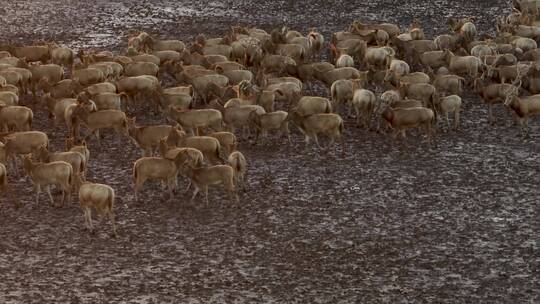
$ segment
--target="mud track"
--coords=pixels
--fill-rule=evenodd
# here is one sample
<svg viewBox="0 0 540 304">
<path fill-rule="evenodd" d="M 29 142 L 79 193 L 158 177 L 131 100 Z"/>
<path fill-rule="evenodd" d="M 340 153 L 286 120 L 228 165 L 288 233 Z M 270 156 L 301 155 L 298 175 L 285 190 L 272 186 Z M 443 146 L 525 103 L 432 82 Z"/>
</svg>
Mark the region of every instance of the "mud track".
<svg viewBox="0 0 540 304">
<path fill-rule="evenodd" d="M 243 141 L 239 148 L 249 158 L 249 189 L 238 206 L 231 204 L 221 190 L 210 190 L 211 203 L 206 207 L 200 200 L 190 203 L 187 194 L 179 193 L 173 203 L 166 201 L 157 182 L 145 186 L 141 203 L 133 202 L 131 168 L 140 153 L 131 142 L 109 131 L 100 145 L 92 141 L 89 180 L 111 184 L 116 189 L 119 238 L 110 239 L 108 222 L 98 222 L 98 235 L 91 237 L 83 228 L 82 212 L 75 203 L 61 209 L 50 206 L 44 195 L 36 207 L 28 178 L 9 176 L 23 207 L 0 205 L 0 302 L 5 303 L 534 303 L 540 302 L 539 205 L 539 122 L 532 119 L 532 138 L 523 141 L 504 109 L 496 108 L 497 126 L 487 127 L 486 108 L 475 95 L 465 94 L 462 133 L 439 132 L 435 148 L 425 149 L 425 140 L 413 133 L 406 146 L 394 144 L 388 137 L 356 128 L 350 119 L 346 125 L 345 155 L 305 148 L 299 134 L 295 133 L 292 147 L 278 140 L 257 147 Z M 161 36 L 188 40 L 199 32 L 217 36 L 236 23 L 268 28 L 285 23 L 301 31 L 315 26 L 327 37 L 357 18 L 395 22 L 406 27 L 414 17 L 419 19 L 429 35 L 446 32 L 445 17 L 452 15 L 476 15 L 481 32 L 491 30 L 494 17 L 510 11 L 506 1 L 400 1 L 378 0 L 363 4 L 356 1 L 325 1 L 321 5 L 306 1 L 124 1 L 30 1 L 0 1 L 0 38 L 2 43 L 29 43 L 52 40 L 77 48 L 122 49 L 130 32 L 142 29 Z M 40 106 L 27 99 L 22 102 L 34 108 L 36 129 L 46 131 L 52 138 L 52 150 L 63 149 L 64 129 L 55 129 Z M 136 117 L 143 122 L 163 122 L 163 118 L 140 111 Z"/>
</svg>

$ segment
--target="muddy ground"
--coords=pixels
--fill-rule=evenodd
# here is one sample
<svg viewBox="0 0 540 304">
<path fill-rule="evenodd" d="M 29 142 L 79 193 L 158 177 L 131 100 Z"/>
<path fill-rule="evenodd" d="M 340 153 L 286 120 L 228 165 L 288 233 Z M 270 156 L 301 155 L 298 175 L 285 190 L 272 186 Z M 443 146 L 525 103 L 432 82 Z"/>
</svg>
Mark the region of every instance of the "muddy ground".
<svg viewBox="0 0 540 304">
<path fill-rule="evenodd" d="M 241 196 L 240 204 L 232 205 L 221 190 L 210 190 L 211 203 L 206 207 L 200 199 L 190 204 L 188 196 L 180 192 L 172 203 L 165 200 L 157 183 L 146 184 L 141 203 L 134 202 L 131 186 L 132 164 L 141 154 L 129 140 L 107 132 L 101 146 L 92 140 L 89 180 L 111 184 L 117 191 L 118 239 L 109 238 L 109 223 L 97 221 L 98 233 L 91 237 L 83 228 L 82 213 L 75 202 L 63 208 L 52 207 L 44 194 L 39 205 L 34 205 L 32 189 L 27 178 L 9 176 L 23 207 L 16 209 L 5 203 L 0 210 L 0 302 L 5 303 L 536 303 L 540 302 L 539 205 L 539 122 L 533 118 L 531 139 L 523 140 L 504 109 L 496 108 L 497 126 L 487 127 L 485 106 L 470 91 L 464 97 L 462 132 L 439 132 L 436 146 L 428 150 L 423 139 L 413 132 L 406 145 L 395 145 L 388 137 L 356 128 L 352 120 L 346 120 L 345 155 L 305 148 L 297 131 L 292 146 L 276 140 L 256 147 L 244 141 L 239 147 L 249 160 L 249 191 Z M 312 1 L 131 1 L 29 1 L 0 1 L 0 39 L 4 42 L 27 43 L 52 40 L 77 48 L 122 49 L 131 30 L 142 29 L 161 36 L 188 40 L 199 32 L 217 35 L 236 23 L 267 28 L 285 23 L 302 31 L 314 26 L 326 35 L 341 29 L 355 19 L 392 21 L 407 27 L 412 18 L 419 18 L 429 35 L 446 32 L 445 17 L 452 15 L 477 15 L 480 31 L 490 31 L 495 16 L 509 11 L 508 1 L 400 1 L 378 0 L 365 3 L 354 1 L 326 1 L 318 6 Z M 47 131 L 51 138 L 53 150 L 63 149 L 64 129 L 55 130 L 42 108 L 28 99 L 22 101 L 35 110 L 35 129 Z M 163 122 L 163 118 L 141 111 L 135 115 L 143 122 Z"/>
</svg>

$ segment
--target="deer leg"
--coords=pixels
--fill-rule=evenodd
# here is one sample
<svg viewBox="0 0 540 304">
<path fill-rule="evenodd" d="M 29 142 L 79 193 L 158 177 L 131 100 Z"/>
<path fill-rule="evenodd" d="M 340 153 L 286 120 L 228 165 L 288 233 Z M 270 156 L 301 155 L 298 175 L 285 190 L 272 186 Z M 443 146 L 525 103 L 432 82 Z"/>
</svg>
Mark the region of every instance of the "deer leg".
<svg viewBox="0 0 540 304">
<path fill-rule="evenodd" d="M 522 133 L 524 138 L 528 138 L 528 131 L 527 127 L 524 126 L 524 124 L 522 124 Z"/>
<path fill-rule="evenodd" d="M 45 189 L 50 199 L 52 205 L 54 205 L 54 200 L 51 193 L 50 188 L 50 186 L 45 186 Z"/>
<path fill-rule="evenodd" d="M 318 138 L 317 134 L 314 134 L 314 140 L 318 148 L 322 148 L 321 147 L 318 141 Z"/>
<path fill-rule="evenodd" d="M 290 144 L 292 144 L 291 140 L 290 133 L 288 126 L 288 124 L 284 124 L 282 128 L 282 136 L 286 136 L 289 143 Z"/>
<path fill-rule="evenodd" d="M 135 200 L 138 201 L 138 193 L 140 189 L 143 185 L 146 179 L 142 178 L 138 179 L 136 179 L 133 189 L 134 189 Z"/>
<path fill-rule="evenodd" d="M 114 237 L 118 236 L 117 235 L 117 231 L 116 229 L 115 218 L 114 211 L 110 209 L 109 208 L 108 213 L 111 223 L 113 232 L 112 235 Z"/>
<path fill-rule="evenodd" d="M 85 223 L 85 227 L 86 229 L 91 230 L 91 226 L 88 215 L 88 207 L 82 207 L 83 215 Z"/>
<path fill-rule="evenodd" d="M 196 185 L 194 185 L 194 189 L 191 199 L 192 202 L 194 200 L 199 191 L 199 187 Z"/>
<path fill-rule="evenodd" d="M 488 103 L 488 124 L 492 125 L 493 123 L 492 108 L 490 103 Z"/>
<path fill-rule="evenodd" d="M 253 145 L 255 145 L 259 142 L 258 141 L 260 134 L 260 130 L 258 129 L 256 129 L 255 139 L 253 143 Z"/>
<path fill-rule="evenodd" d="M 174 196 L 173 192 L 174 188 L 174 185 L 176 178 L 175 176 L 175 180 L 169 179 L 168 182 L 167 181 L 170 197 L 170 201 L 173 201 Z"/>
<path fill-rule="evenodd" d="M 18 166 L 17 161 L 17 156 L 15 155 L 11 155 L 13 156 L 8 157 L 12 159 L 12 162 L 11 162 L 13 166 L 15 174 L 18 176 L 19 176 Z"/>
<path fill-rule="evenodd" d="M 208 197 L 208 187 L 206 184 L 203 189 L 204 189 L 205 197 L 205 202 L 208 207 L 209 202 Z"/>
<path fill-rule="evenodd" d="M 65 206 L 66 192 L 67 191 L 64 187 L 62 190 L 62 192 L 61 205 L 64 206 Z"/>
<path fill-rule="evenodd" d="M 93 225 L 91 213 L 91 209 L 88 207 L 86 207 L 85 210 L 86 216 L 88 220 L 88 224 L 90 232 L 93 236 L 95 233 L 95 231 Z"/>
<path fill-rule="evenodd" d="M 97 129 L 93 132 L 97 140 L 99 145 L 101 146 L 101 138 L 99 129 Z"/>
<path fill-rule="evenodd" d="M 36 185 L 34 186 L 36 193 L 35 199 L 36 207 L 39 203 L 39 195 L 41 191 L 41 187 L 40 185 Z"/>
<path fill-rule="evenodd" d="M 305 135 L 305 142 L 306 146 L 308 146 L 310 142 L 310 135 L 309 137 L 306 133 Z"/>
<path fill-rule="evenodd" d="M 234 197 L 235 189 L 234 184 L 232 184 L 227 187 L 228 192 L 229 196 L 229 198 L 231 202 L 234 202 Z"/>
</svg>

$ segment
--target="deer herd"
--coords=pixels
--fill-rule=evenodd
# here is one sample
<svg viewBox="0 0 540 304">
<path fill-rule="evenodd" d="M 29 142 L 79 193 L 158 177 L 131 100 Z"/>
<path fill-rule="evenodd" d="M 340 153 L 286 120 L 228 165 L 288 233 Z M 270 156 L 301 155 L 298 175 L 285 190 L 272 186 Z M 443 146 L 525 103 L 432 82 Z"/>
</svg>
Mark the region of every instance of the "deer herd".
<svg viewBox="0 0 540 304">
<path fill-rule="evenodd" d="M 291 143 L 291 123 L 305 136 L 306 145 L 312 141 L 319 147 L 319 135 L 329 137 L 329 144 L 344 151 L 343 136 L 347 122 L 343 117 L 354 117 L 358 127 L 405 138 L 408 130 L 418 128 L 426 135 L 428 146 L 433 141 L 438 128 L 459 130 L 463 91 L 468 88 L 479 95 L 487 106 L 488 122 L 495 123 L 492 107 L 497 104 L 504 104 L 525 137 L 529 135 L 528 118 L 540 114 L 540 19 L 539 0 L 515 0 L 512 14 L 496 20 L 497 36 L 478 35 L 473 18 L 448 18 L 448 33 L 428 39 L 419 23 L 415 20 L 406 31 L 394 24 L 353 22 L 346 30 L 333 33 L 329 42 L 313 28 L 306 35 L 286 27 L 267 31 L 256 28 L 234 26 L 221 37 L 211 38 L 199 33 L 189 45 L 179 40 L 161 40 L 142 31 L 128 39 L 127 48 L 122 55 L 106 51 L 73 50 L 53 43 L 41 45 L 0 47 L 0 186 L 0 190 L 12 197 L 7 177 L 20 175 L 19 162 L 34 187 L 36 205 L 43 188 L 54 205 L 51 185 L 62 191 L 62 205 L 71 202 L 72 191 L 77 191 L 87 228 L 93 232 L 92 209 L 111 219 L 113 236 L 116 232 L 114 211 L 115 191 L 108 185 L 90 182 L 86 178 L 90 162 L 90 147 L 100 146 L 101 131 L 114 128 L 118 136 L 129 138 L 141 151 L 141 156 L 133 165 L 133 187 L 135 199 L 139 200 L 143 186 L 147 180 L 159 180 L 172 201 L 178 188 L 178 177 L 186 178 L 188 191 L 193 187 L 192 200 L 202 191 L 208 204 L 208 186 L 221 185 L 228 193 L 232 202 L 239 202 L 238 189 L 247 189 L 247 160 L 237 148 L 238 140 L 249 140 L 254 132 L 253 144 L 270 140 L 270 132 Z M 51 151 L 47 133 L 33 129 L 34 111 L 39 108 L 48 111 L 52 132 L 66 129 L 65 151 Z M 160 119 L 162 124 L 140 125 L 136 116 L 146 114 Z M 446 124 L 438 127 L 438 117 L 445 117 Z M 328 91 L 321 95 L 320 85 Z M 449 114 L 453 114 L 453 125 L 450 124 Z"/>
</svg>

